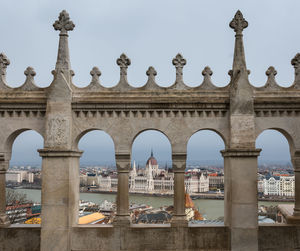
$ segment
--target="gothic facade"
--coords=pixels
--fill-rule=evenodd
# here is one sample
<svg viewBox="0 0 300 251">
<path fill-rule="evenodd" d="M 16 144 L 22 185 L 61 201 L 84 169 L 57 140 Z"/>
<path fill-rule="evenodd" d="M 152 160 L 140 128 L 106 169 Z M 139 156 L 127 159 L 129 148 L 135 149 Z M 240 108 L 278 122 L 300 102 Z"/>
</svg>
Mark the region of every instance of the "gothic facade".
<svg viewBox="0 0 300 251">
<path fill-rule="evenodd" d="M 146 71 L 148 79 L 144 86 L 137 88 L 132 87 L 127 81 L 127 70 L 132 61 L 123 53 L 116 62 L 120 69 L 120 80 L 114 87 L 106 88 L 100 82 L 101 71 L 95 66 L 91 71 L 91 82 L 87 87 L 79 88 L 73 82 L 74 73 L 71 67 L 68 43 L 69 33 L 75 26 L 66 11 L 62 11 L 53 26 L 59 33 L 58 54 L 52 82 L 49 87 L 41 88 L 36 85 L 34 78 L 36 74 L 31 66 L 24 71 L 26 78 L 24 84 L 17 88 L 11 88 L 6 81 L 6 69 L 11 63 L 4 53 L 0 54 L 0 232 L 1 239 L 0 249 L 5 250 L 48 250 L 107 250 L 187 250 L 291 250 L 299 248 L 300 238 L 298 229 L 300 216 L 300 54 L 296 54 L 291 63 L 295 70 L 295 78 L 289 87 L 285 88 L 276 83 L 276 69 L 272 65 L 266 70 L 267 82 L 261 87 L 255 87 L 249 83 L 249 71 L 246 64 L 243 40 L 243 33 L 248 24 L 239 10 L 229 24 L 235 34 L 235 42 L 232 68 L 229 72 L 230 82 L 223 87 L 218 87 L 213 84 L 211 77 L 213 73 L 209 67 L 204 67 L 202 84 L 196 87 L 190 87 L 184 83 L 183 70 L 187 60 L 180 54 L 176 55 L 172 62 L 176 70 L 175 82 L 169 87 L 162 87 L 156 84 L 155 77 L 157 73 L 153 66 Z M 171 144 L 174 179 L 174 213 L 171 224 L 167 226 L 137 226 L 130 224 L 129 213 L 129 180 L 132 143 L 138 134 L 149 129 L 159 131 L 166 135 Z M 225 146 L 223 151 L 225 192 L 224 207 L 224 226 L 190 226 L 186 220 L 185 209 L 185 173 L 187 153 L 187 143 L 190 137 L 200 130 L 211 130 L 222 136 Z M 103 130 L 112 137 L 115 147 L 115 156 L 118 173 L 117 196 L 117 215 L 113 226 L 93 227 L 78 224 L 79 178 L 79 160 L 82 153 L 78 147 L 78 143 L 81 137 L 91 130 Z M 284 213 L 289 225 L 258 226 L 257 213 L 257 158 L 261 150 L 254 147 L 257 136 L 266 129 L 273 129 L 282 133 L 289 142 L 291 157 L 295 173 L 295 204 Z M 9 166 L 13 142 L 17 136 L 26 130 L 35 130 L 44 137 L 44 147 L 38 151 L 42 159 L 42 224 L 29 227 L 10 226 L 5 213 L 5 174 Z"/>
</svg>

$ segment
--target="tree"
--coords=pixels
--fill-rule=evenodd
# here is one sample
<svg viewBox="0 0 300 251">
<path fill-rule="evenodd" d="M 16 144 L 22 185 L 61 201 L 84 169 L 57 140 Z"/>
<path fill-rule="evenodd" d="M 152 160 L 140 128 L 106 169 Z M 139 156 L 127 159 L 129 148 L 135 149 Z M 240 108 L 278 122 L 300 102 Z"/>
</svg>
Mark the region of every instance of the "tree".
<svg viewBox="0 0 300 251">
<path fill-rule="evenodd" d="M 28 200 L 26 194 L 18 192 L 12 189 L 6 189 L 6 212 L 8 216 L 11 223 L 11 224 L 25 220 L 26 220 L 27 212 L 28 208 L 31 208 L 32 204 L 32 201 Z"/>
</svg>

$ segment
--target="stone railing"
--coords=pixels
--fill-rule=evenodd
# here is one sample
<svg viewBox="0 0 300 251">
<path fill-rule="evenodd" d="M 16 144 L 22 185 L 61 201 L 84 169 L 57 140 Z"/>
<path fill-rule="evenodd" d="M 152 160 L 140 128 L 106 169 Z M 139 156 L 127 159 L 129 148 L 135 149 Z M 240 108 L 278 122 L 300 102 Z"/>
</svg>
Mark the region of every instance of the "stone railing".
<svg viewBox="0 0 300 251">
<path fill-rule="evenodd" d="M 204 78 L 202 84 L 196 87 L 190 87 L 184 83 L 183 71 L 186 61 L 181 54 L 176 55 L 172 62 L 176 70 L 175 82 L 169 87 L 161 87 L 155 82 L 156 70 L 151 66 L 147 71 L 148 80 L 144 86 L 135 88 L 128 83 L 127 70 L 131 63 L 130 59 L 123 53 L 117 60 L 117 64 L 120 68 L 120 80 L 114 87 L 106 88 L 100 84 L 101 71 L 95 66 L 91 72 L 92 80 L 86 88 L 78 88 L 72 81 L 74 74 L 71 68 L 68 43 L 69 31 L 73 30 L 75 26 L 66 11 L 62 11 L 53 26 L 60 32 L 57 61 L 53 75 L 53 80 L 49 87 L 41 88 L 36 85 L 34 79 L 36 73 L 31 66 L 24 71 L 26 78 L 24 84 L 17 88 L 11 88 L 6 81 L 6 70 L 10 62 L 3 52 L 0 56 L 0 200 L 1 250 L 26 250 L 26 245 L 31 246 L 27 250 L 138 250 L 197 250 L 202 249 L 231 250 L 282 250 L 282 244 L 289 248 L 298 248 L 297 224 L 299 223 L 300 199 L 299 153 L 300 145 L 300 54 L 296 55 L 291 62 L 295 69 L 295 79 L 291 86 L 286 88 L 279 86 L 275 81 L 276 71 L 272 66 L 266 70 L 267 82 L 263 87 L 258 88 L 251 85 L 248 78 L 243 41 L 243 31 L 248 25 L 241 12 L 237 12 L 230 24 L 235 33 L 234 55 L 232 68 L 229 72 L 230 82 L 224 87 L 216 87 L 211 81 L 212 71 L 208 66 L 201 72 Z M 129 216 L 128 181 L 131 159 L 131 147 L 134 140 L 139 133 L 149 129 L 157 130 L 165 134 L 171 143 L 174 178 L 174 213 L 172 224 L 166 226 L 130 225 Z M 221 136 L 226 146 L 223 152 L 225 172 L 225 226 L 189 226 L 186 221 L 184 203 L 184 173 L 187 155 L 186 151 L 189 138 L 196 132 L 205 129 L 212 130 Z M 79 160 L 82 152 L 78 150 L 78 142 L 83 135 L 92 130 L 103 130 L 111 136 L 115 145 L 115 155 L 118 172 L 117 215 L 113 226 L 78 226 L 79 176 Z M 255 148 L 255 142 L 258 135 L 266 129 L 276 129 L 287 138 L 295 171 L 295 204 L 290 217 L 294 226 L 258 226 L 257 213 L 257 158 L 261 150 Z M 16 137 L 25 130 L 35 130 L 44 137 L 44 148 L 38 151 L 43 158 L 42 169 L 42 226 L 29 228 L 10 226 L 5 213 L 5 174 L 8 168 L 11 155 L 12 145 Z M 24 247 L 20 248 L 20 241 Z M 30 238 L 23 237 L 28 234 Z"/>
</svg>

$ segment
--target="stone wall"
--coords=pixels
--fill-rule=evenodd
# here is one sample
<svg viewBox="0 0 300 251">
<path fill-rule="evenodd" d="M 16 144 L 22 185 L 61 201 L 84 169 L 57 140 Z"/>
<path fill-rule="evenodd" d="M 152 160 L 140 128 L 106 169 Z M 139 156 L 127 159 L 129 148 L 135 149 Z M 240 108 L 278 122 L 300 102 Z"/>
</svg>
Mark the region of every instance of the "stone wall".
<svg viewBox="0 0 300 251">
<path fill-rule="evenodd" d="M 71 238 L 72 239 L 71 250 L 76 251 L 137 251 L 171 251 L 176 250 L 180 251 L 223 250 L 230 250 L 230 231 L 227 227 L 217 226 L 215 227 L 211 226 L 191 227 L 178 229 L 169 227 L 157 226 L 152 227 L 144 225 L 140 225 L 127 229 L 120 229 L 109 226 L 94 226 L 88 225 L 73 228 Z M 300 227 L 289 225 L 279 225 L 271 224 L 269 225 L 263 225 L 259 226 L 259 250 L 264 251 L 281 251 L 298 250 L 300 247 Z M 14 225 L 8 228 L 4 228 L 0 229 L 0 250 L 5 251 L 36 251 L 40 250 L 40 225 L 27 226 L 23 225 Z"/>
<path fill-rule="evenodd" d="M 277 72 L 273 66 L 266 70 L 267 80 L 263 87 L 254 87 L 249 81 L 243 42 L 243 32 L 249 24 L 238 10 L 229 25 L 234 30 L 235 36 L 234 54 L 229 83 L 223 87 L 216 87 L 211 80 L 212 70 L 206 66 L 202 72 L 203 81 L 198 87 L 190 87 L 184 83 L 183 71 L 186 61 L 181 54 L 177 54 L 172 61 L 176 71 L 175 82 L 168 87 L 161 87 L 155 82 L 156 71 L 151 65 L 146 72 L 148 79 L 144 86 L 136 88 L 129 84 L 127 78 L 127 70 L 131 63 L 130 59 L 123 53 L 116 61 L 120 69 L 120 80 L 114 87 L 106 88 L 100 84 L 100 70 L 94 66 L 91 72 L 91 82 L 84 88 L 77 87 L 73 82 L 74 73 L 71 67 L 68 42 L 69 33 L 75 26 L 64 9 L 53 25 L 59 32 L 58 54 L 52 82 L 48 88 L 41 88 L 35 85 L 34 77 L 36 73 L 31 66 L 24 71 L 26 78 L 24 84 L 17 88 L 10 87 L 6 81 L 6 70 L 10 63 L 4 53 L 0 53 L 0 228 L 2 250 L 33 250 L 52 251 L 89 250 L 199 250 L 287 250 L 298 247 L 298 225 L 300 220 L 300 53 L 296 54 L 291 63 L 295 69 L 295 80 L 289 87 L 284 88 L 277 84 L 275 78 Z M 172 166 L 174 174 L 174 211 L 170 227 L 154 227 L 144 226 L 130 227 L 128 182 L 130 169 L 132 144 L 136 137 L 145 130 L 156 130 L 162 132 L 169 139 L 172 150 Z M 188 227 L 185 211 L 185 192 L 184 179 L 187 155 L 187 145 L 191 136 L 199 130 L 211 130 L 220 135 L 224 142 L 225 148 L 222 152 L 224 159 L 224 184 L 225 188 L 224 203 L 224 217 L 225 227 Z M 118 171 L 117 206 L 116 217 L 112 227 L 78 226 L 79 176 L 79 160 L 82 153 L 78 148 L 78 143 L 82 136 L 91 130 L 103 130 L 111 136 L 114 143 L 116 164 Z M 294 226 L 278 226 L 266 227 L 258 226 L 257 213 L 257 159 L 261 149 L 256 149 L 255 142 L 258 135 L 266 129 L 274 129 L 282 133 L 287 139 L 289 143 L 292 162 L 295 170 L 295 203 L 291 215 Z M 42 222 L 41 229 L 34 227 L 10 226 L 5 210 L 5 174 L 8 168 L 13 144 L 17 136 L 27 130 L 35 130 L 44 137 L 44 148 L 38 150 L 43 159 L 42 168 Z"/>
</svg>

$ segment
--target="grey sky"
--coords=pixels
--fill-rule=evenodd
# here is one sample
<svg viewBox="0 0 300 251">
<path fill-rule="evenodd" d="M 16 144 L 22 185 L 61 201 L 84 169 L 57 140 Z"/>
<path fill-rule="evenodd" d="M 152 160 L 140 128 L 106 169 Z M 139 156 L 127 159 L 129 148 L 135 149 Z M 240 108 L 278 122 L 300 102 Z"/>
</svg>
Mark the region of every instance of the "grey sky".
<svg viewBox="0 0 300 251">
<path fill-rule="evenodd" d="M 196 162 L 203 164 L 221 164 L 223 160 L 219 151 L 224 149 L 224 143 L 220 136 L 211 131 L 200 131 L 192 136 L 187 145 L 188 161 L 189 165 Z M 133 143 L 132 150 L 132 160 L 135 160 L 137 164 L 144 165 L 150 154 L 152 148 L 155 156 L 160 165 L 171 164 L 171 147 L 169 141 L 162 133 L 155 131 L 146 131 L 138 136 Z M 110 136 L 102 131 L 92 131 L 84 136 L 79 143 L 79 149 L 84 150 L 81 160 L 81 164 L 114 164 L 114 145 Z M 261 156 L 259 158 L 260 163 L 270 162 L 275 163 L 286 163 L 290 161 L 288 142 L 283 135 L 276 131 L 272 130 L 264 131 L 257 139 L 256 144 L 256 148 L 262 148 Z M 41 159 L 36 150 L 43 147 L 43 139 L 39 134 L 33 131 L 27 131 L 18 136 L 13 145 L 11 164 L 26 164 L 33 165 L 41 163 Z"/>
<path fill-rule="evenodd" d="M 55 65 L 58 42 L 58 32 L 53 29 L 52 25 L 61 10 L 66 9 L 76 26 L 74 31 L 70 32 L 69 42 L 72 67 L 75 72 L 74 83 L 79 86 L 86 86 L 90 81 L 89 72 L 93 66 L 98 66 L 102 72 L 101 83 L 105 86 L 113 86 L 118 82 L 119 70 L 115 62 L 122 52 L 126 53 L 132 63 L 128 70 L 128 78 L 131 85 L 140 86 L 146 82 L 145 72 L 150 65 L 154 66 L 158 72 L 157 79 L 158 84 L 165 86 L 171 85 L 175 79 L 175 70 L 171 62 L 172 58 L 179 52 L 187 59 L 187 64 L 184 70 L 184 80 L 187 85 L 194 86 L 199 85 L 202 81 L 201 71 L 206 65 L 210 66 L 214 73 L 212 80 L 217 86 L 225 86 L 229 81 L 228 70 L 231 68 L 234 42 L 234 33 L 228 26 L 237 9 L 241 10 L 250 26 L 244 31 L 244 39 L 247 65 L 251 72 L 249 77 L 251 83 L 257 86 L 263 85 L 266 80 L 265 71 L 271 65 L 275 66 L 278 73 L 276 77 L 279 84 L 287 86 L 293 82 L 294 74 L 290 61 L 300 49 L 300 31 L 298 31 L 300 1 L 294 1 L 193 1 L 157 1 L 49 1 L 21 1 L 13 0 L 7 1 L 1 0 L 0 28 L 1 34 L 0 51 L 5 53 L 12 62 L 7 71 L 7 78 L 9 85 L 16 87 L 21 85 L 25 79 L 23 73 L 27 66 L 32 66 L 37 73 L 36 82 L 38 86 L 48 86 L 52 80 L 51 72 Z M 271 149 L 282 146 L 286 143 L 282 138 L 277 144 L 272 136 L 266 137 Z M 285 159 L 285 155 L 281 151 L 268 158 L 276 158 Z M 164 142 L 161 137 L 157 142 Z M 30 141 L 34 143 L 34 136 Z"/>
</svg>

